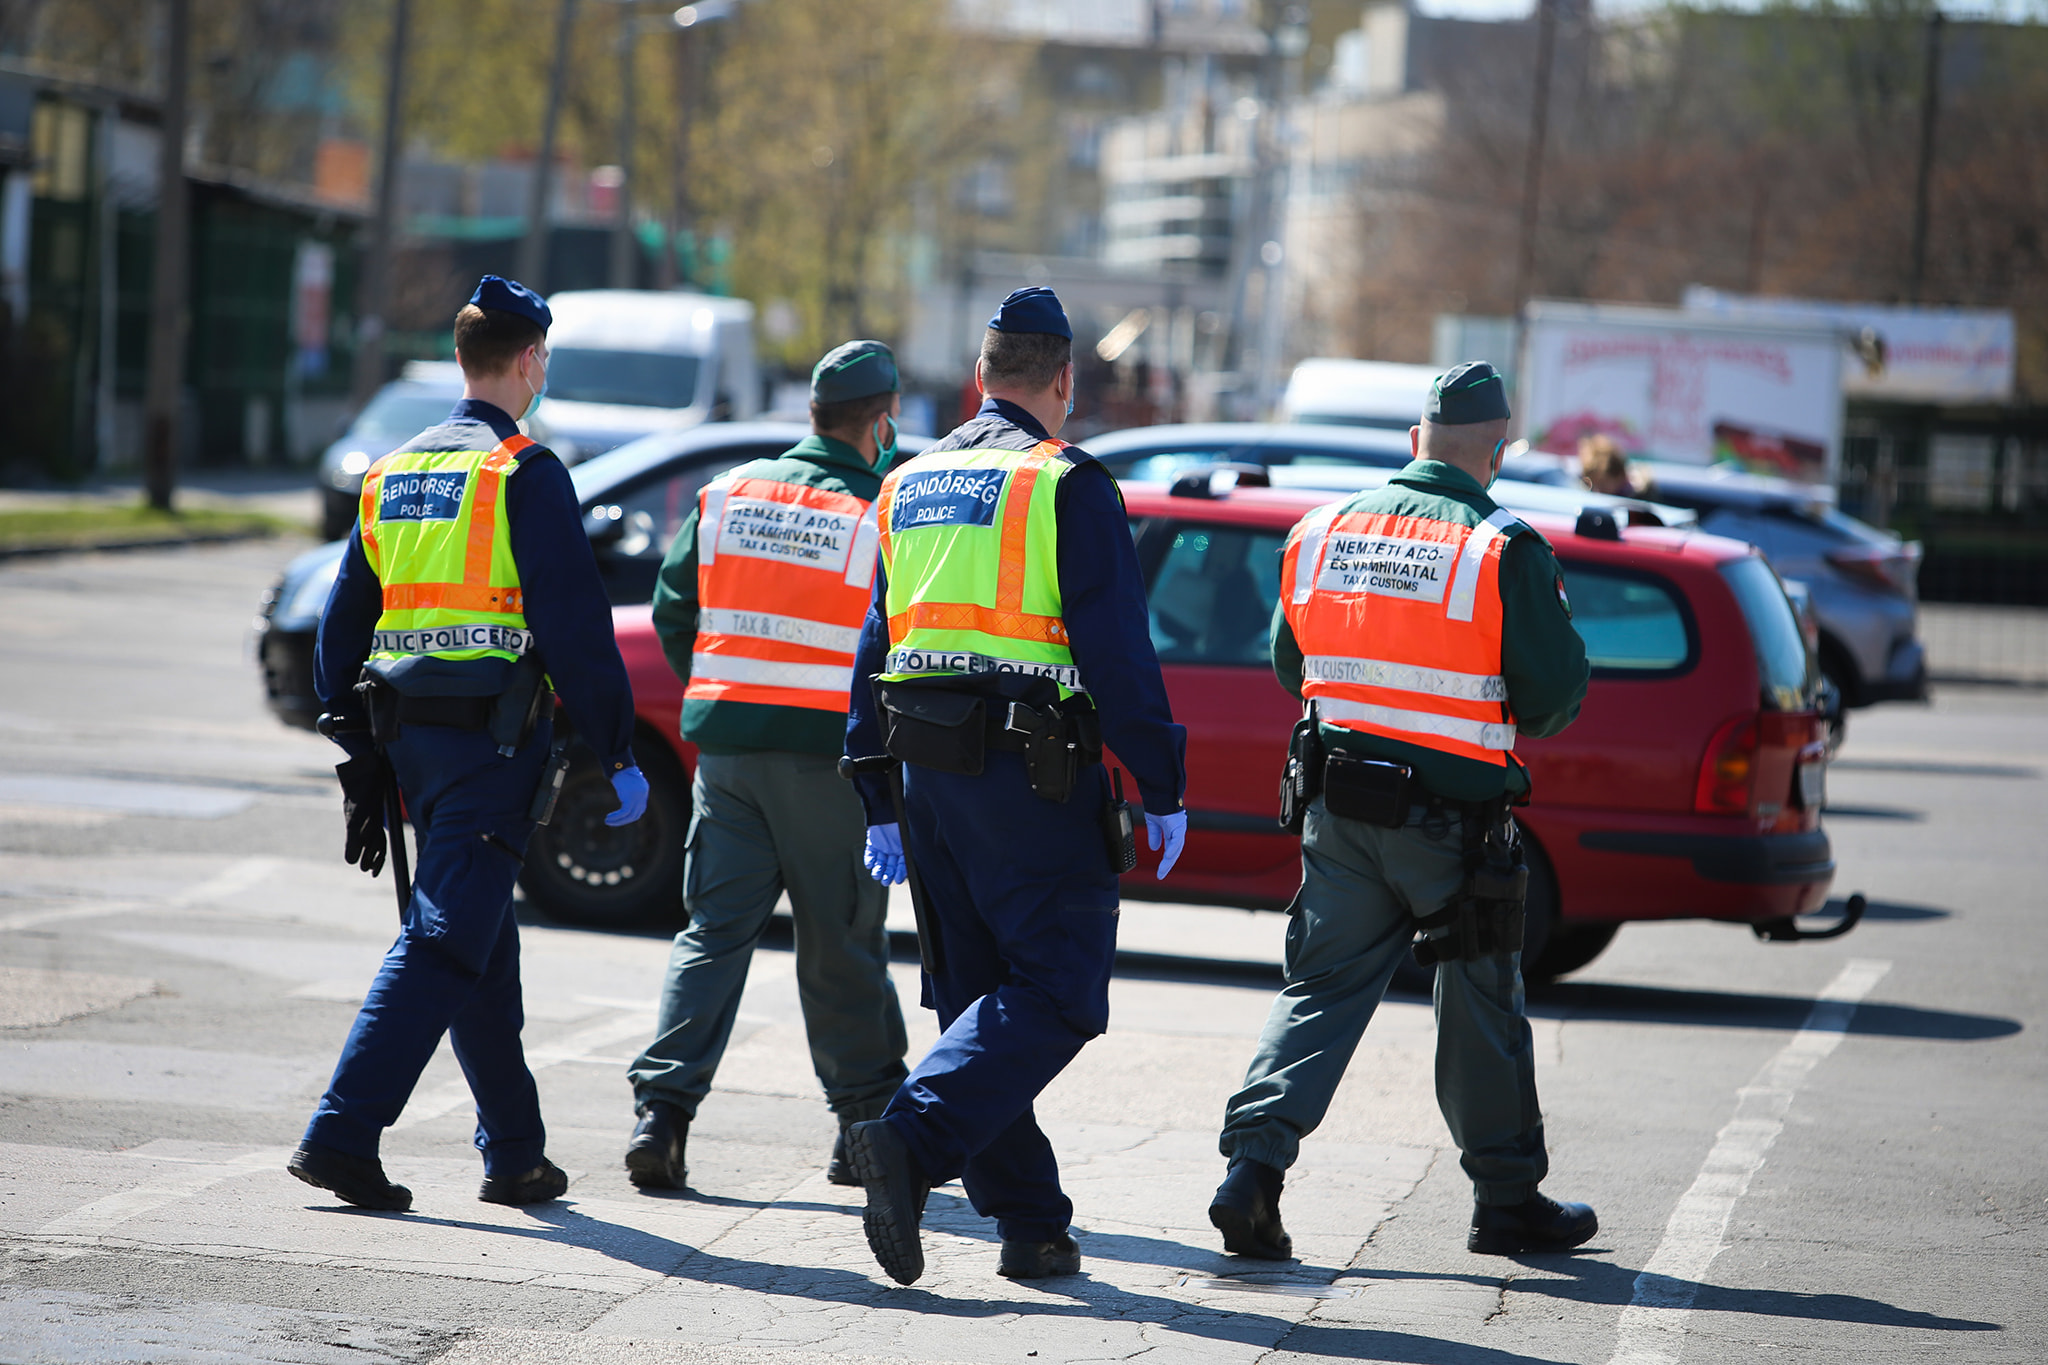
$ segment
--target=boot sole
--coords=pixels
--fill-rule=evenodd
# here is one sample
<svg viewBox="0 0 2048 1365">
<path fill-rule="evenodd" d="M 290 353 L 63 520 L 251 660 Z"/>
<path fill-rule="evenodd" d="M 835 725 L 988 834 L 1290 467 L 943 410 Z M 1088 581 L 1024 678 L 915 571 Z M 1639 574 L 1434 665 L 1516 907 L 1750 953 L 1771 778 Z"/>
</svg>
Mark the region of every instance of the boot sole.
<svg viewBox="0 0 2048 1365">
<path fill-rule="evenodd" d="M 906 1286 L 920 1278 L 925 1267 L 918 1227 L 913 1224 L 906 1239 L 898 1226 L 900 1219 L 886 1189 L 886 1175 L 881 1161 L 865 1139 L 850 1132 L 847 1143 L 849 1160 L 868 1196 L 863 1215 L 864 1232 L 871 1251 L 885 1272 L 895 1281 Z"/>
<path fill-rule="evenodd" d="M 1252 1218 L 1244 1211 L 1225 1204 L 1213 1204 L 1209 1210 L 1210 1222 L 1222 1234 L 1226 1252 L 1256 1259 L 1279 1261 L 1292 1260 L 1291 1239 L 1282 1246 L 1261 1242 L 1252 1230 Z"/>
<path fill-rule="evenodd" d="M 623 1161 L 631 1182 L 634 1186 L 682 1190 L 685 1186 L 687 1171 L 672 1174 L 668 1165 L 653 1148 L 629 1148 Z"/>
<path fill-rule="evenodd" d="M 371 1196 L 357 1190 L 346 1190 L 322 1180 L 299 1166 L 288 1164 L 286 1170 L 295 1177 L 310 1186 L 327 1192 L 354 1206 L 374 1211 L 407 1212 L 411 1206 L 410 1193 L 401 1201 L 388 1196 Z"/>
</svg>

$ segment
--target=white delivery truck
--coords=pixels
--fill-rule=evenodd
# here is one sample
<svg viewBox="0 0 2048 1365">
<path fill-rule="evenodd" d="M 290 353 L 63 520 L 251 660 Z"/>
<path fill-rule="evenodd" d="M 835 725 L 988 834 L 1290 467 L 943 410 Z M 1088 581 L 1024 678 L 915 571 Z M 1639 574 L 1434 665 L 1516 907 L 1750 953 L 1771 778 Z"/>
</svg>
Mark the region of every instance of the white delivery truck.
<svg viewBox="0 0 2048 1365">
<path fill-rule="evenodd" d="M 1675 309 L 1538 300 L 1529 303 L 1515 406 L 1517 423 L 1531 450 L 1571 458 L 1584 436 L 1609 435 L 1629 456 L 1698 466 L 1728 465 L 1812 485 L 1834 485 L 1840 454 L 1844 329 L 1824 322 L 1729 320 Z"/>
<path fill-rule="evenodd" d="M 1282 397 L 1278 419 L 1283 422 L 1359 426 L 1404 431 L 1418 422 L 1437 370 L 1426 365 L 1333 358 L 1310 358 L 1297 363 Z"/>
<path fill-rule="evenodd" d="M 547 392 L 536 416 L 552 445 L 568 445 L 575 459 L 586 459 L 653 432 L 690 427 L 706 421 L 747 419 L 758 415 L 762 398 L 753 338 L 754 306 L 743 300 L 672 291 L 594 290 L 556 293 L 547 300 L 554 319 L 550 329 Z"/>
</svg>

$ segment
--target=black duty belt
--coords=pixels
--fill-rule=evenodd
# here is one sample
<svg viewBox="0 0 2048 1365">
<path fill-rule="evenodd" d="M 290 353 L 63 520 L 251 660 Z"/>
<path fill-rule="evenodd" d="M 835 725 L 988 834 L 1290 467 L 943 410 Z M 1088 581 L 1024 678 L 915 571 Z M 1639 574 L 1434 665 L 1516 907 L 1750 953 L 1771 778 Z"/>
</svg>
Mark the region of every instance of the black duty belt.
<svg viewBox="0 0 2048 1365">
<path fill-rule="evenodd" d="M 402 695 L 398 699 L 398 719 L 401 725 L 432 725 L 474 730 L 487 729 L 491 722 L 495 698 L 467 696 L 447 697 Z"/>
</svg>

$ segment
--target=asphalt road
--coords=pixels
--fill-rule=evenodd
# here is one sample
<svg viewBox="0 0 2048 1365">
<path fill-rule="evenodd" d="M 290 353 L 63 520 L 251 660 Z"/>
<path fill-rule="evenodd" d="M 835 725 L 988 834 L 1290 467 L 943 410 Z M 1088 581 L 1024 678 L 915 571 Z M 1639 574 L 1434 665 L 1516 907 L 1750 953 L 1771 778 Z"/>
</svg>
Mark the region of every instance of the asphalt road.
<svg viewBox="0 0 2048 1365">
<path fill-rule="evenodd" d="M 343 868 L 329 746 L 268 719 L 246 646 L 254 600 L 291 546 L 276 543 L 0 564 L 0 1362 L 762 1361 L 1386 1361 L 1409 1362 L 2037 1361 L 2048 1356 L 2048 1072 L 2043 1053 L 2048 694 L 2020 689 L 1945 690 L 1932 705 L 1858 713 L 1830 783 L 1840 891 L 1869 894 L 1870 918 L 1842 941 L 1775 946 L 1709 923 L 1634 926 L 1582 974 L 1531 996 L 1556 1195 L 1595 1203 L 1604 1226 L 1582 1255 L 1492 1260 L 1463 1251 L 1469 1195 L 1432 1099 L 1427 1002 L 1390 998 L 1367 1038 L 1327 1125 L 1308 1142 L 1283 1206 L 1303 1259 L 1278 1268 L 1223 1258 L 1203 1211 L 1221 1170 L 1213 1132 L 1269 1001 L 1282 921 L 1235 912 L 1132 905 L 1123 937 L 1154 954 L 1118 975 L 1111 1035 L 1091 1045 L 1040 1105 L 1073 1191 L 1087 1275 L 1034 1288 L 996 1279 L 992 1235 L 952 1186 L 933 1195 L 927 1222 L 932 1271 L 911 1290 L 888 1284 L 864 1251 L 855 1193 L 821 1178 L 832 1127 L 807 1067 L 786 944 L 759 954 L 726 1068 L 691 1137 L 692 1194 L 636 1193 L 617 1164 L 632 1117 L 622 1066 L 649 1032 L 666 939 L 527 926 L 527 1041 L 570 1195 L 528 1211 L 479 1204 L 466 1094 L 445 1049 L 384 1149 L 388 1168 L 417 1194 L 412 1215 L 370 1215 L 331 1204 L 282 1171 L 393 926 L 388 886 Z"/>
</svg>

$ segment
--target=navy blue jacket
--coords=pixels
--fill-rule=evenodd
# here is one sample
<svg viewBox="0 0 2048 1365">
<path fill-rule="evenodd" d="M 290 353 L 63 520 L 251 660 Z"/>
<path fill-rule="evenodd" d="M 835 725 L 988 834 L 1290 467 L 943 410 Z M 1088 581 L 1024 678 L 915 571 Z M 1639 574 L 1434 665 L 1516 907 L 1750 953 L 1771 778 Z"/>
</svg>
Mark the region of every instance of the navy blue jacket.
<svg viewBox="0 0 2048 1365">
<path fill-rule="evenodd" d="M 1108 471 L 1077 447 L 1065 452 L 1077 465 L 1060 480 L 1055 508 L 1058 528 L 1058 579 L 1071 652 L 1098 712 L 1105 743 L 1135 778 L 1146 810 L 1161 815 L 1181 810 L 1185 784 L 1185 728 L 1173 721 L 1151 634 L 1146 589 L 1120 493 Z M 847 753 L 859 758 L 884 752 L 870 678 L 883 671 L 889 646 L 885 574 L 878 565 L 869 611 L 859 640 L 848 724 Z M 1028 411 L 1003 400 L 988 397 L 975 417 L 925 452 L 980 448 L 1028 449 L 1049 435 Z M 868 777 L 858 783 L 871 824 L 892 822 L 894 816 L 883 780 Z"/>
<path fill-rule="evenodd" d="M 508 530 L 515 563 L 519 566 L 525 615 L 551 679 L 581 738 L 599 755 L 608 773 L 632 764 L 633 703 L 630 683 L 613 634 L 611 611 L 581 519 L 580 503 L 565 466 L 545 447 L 531 447 L 520 457 L 518 474 L 505 482 Z M 323 706 L 339 715 L 359 716 L 354 693 L 382 607 L 382 586 L 364 555 L 358 521 L 321 619 L 316 640 L 315 687 Z M 511 667 L 505 660 L 449 661 L 422 657 L 404 661 L 390 676 L 401 691 L 416 695 L 494 695 L 505 687 Z M 487 450 L 519 432 L 506 412 L 482 400 L 462 399 L 445 422 L 418 435 L 402 451 Z M 356 753 L 365 747 L 360 740 L 343 746 Z"/>
</svg>

